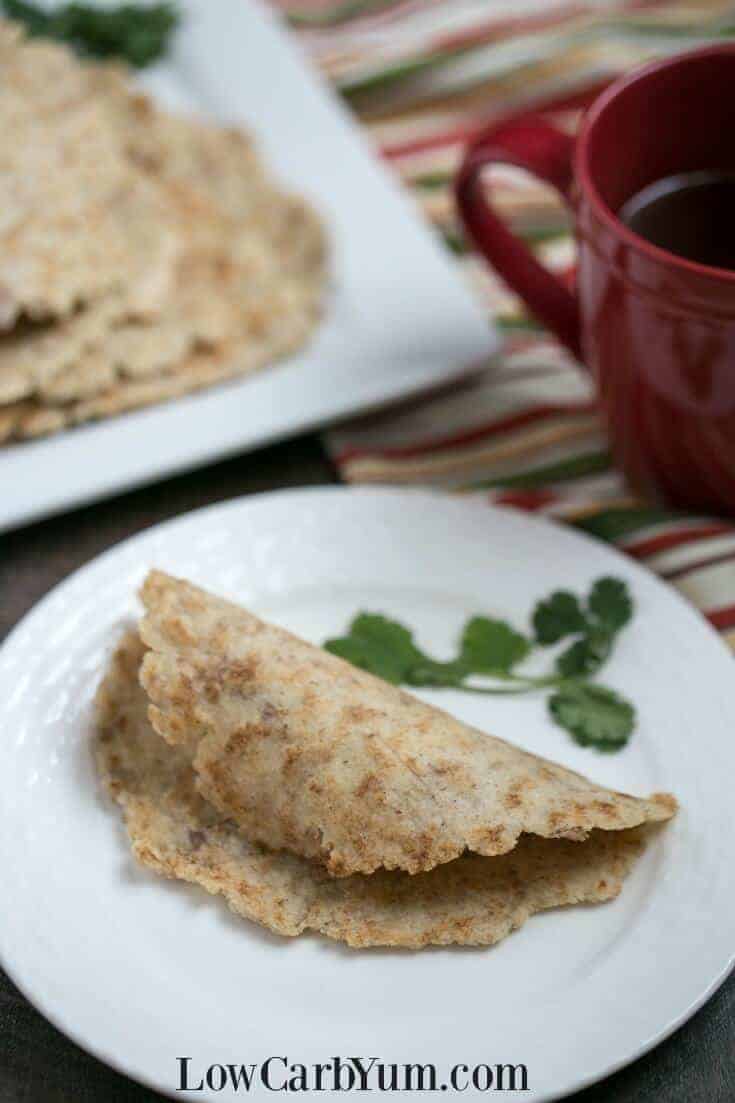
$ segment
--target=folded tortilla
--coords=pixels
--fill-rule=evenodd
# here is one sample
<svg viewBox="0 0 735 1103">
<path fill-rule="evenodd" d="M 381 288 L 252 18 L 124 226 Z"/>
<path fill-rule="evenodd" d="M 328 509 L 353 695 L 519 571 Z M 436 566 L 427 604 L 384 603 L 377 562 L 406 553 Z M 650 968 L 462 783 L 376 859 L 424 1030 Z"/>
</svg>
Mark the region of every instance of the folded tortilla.
<svg viewBox="0 0 735 1103">
<path fill-rule="evenodd" d="M 466 851 L 494 858 L 513 850 L 524 836 L 580 842 L 596 831 L 617 832 L 670 818 L 677 805 L 667 794 L 641 799 L 607 790 L 574 773 L 473 728 L 230 603 L 159 572 L 151 572 L 141 592 L 146 611 L 139 633 L 148 650 L 141 665 L 141 682 L 151 702 L 149 717 L 155 731 L 188 756 L 200 795 L 253 842 L 319 862 L 334 878 L 397 869 L 416 874 L 455 860 Z"/>
<path fill-rule="evenodd" d="M 138 677 L 145 650 L 138 634 L 127 633 L 113 659 L 97 697 L 98 726 L 94 747 L 97 769 L 106 789 L 122 809 L 134 855 L 145 866 L 166 877 L 197 884 L 213 894 L 222 894 L 232 911 L 283 936 L 295 936 L 312 929 L 354 947 L 390 946 L 416 949 L 430 945 L 490 945 L 501 940 L 538 911 L 566 904 L 601 902 L 615 897 L 640 851 L 649 827 L 612 831 L 593 830 L 585 842 L 524 836 L 510 853 L 491 858 L 468 854 L 415 877 L 398 871 L 333 878 L 321 864 L 282 851 L 273 852 L 246 837 L 233 822 L 202 797 L 186 743 L 171 747 L 153 731 L 147 716 L 149 706 Z"/>
</svg>

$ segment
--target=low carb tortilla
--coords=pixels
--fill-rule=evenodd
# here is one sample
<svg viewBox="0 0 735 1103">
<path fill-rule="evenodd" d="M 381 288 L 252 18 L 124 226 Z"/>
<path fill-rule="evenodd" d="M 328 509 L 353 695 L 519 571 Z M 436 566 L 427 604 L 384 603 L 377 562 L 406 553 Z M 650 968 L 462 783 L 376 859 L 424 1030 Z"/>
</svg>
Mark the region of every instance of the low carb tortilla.
<svg viewBox="0 0 735 1103">
<path fill-rule="evenodd" d="M 276 852 L 248 839 L 235 824 L 202 797 L 187 749 L 166 744 L 147 720 L 149 703 L 137 677 L 146 651 L 137 632 L 129 631 L 113 657 L 97 698 L 98 729 L 93 746 L 98 772 L 107 791 L 122 810 L 133 853 L 142 865 L 165 877 L 200 885 L 209 893 L 222 895 L 233 912 L 282 936 L 293 937 L 313 930 L 355 948 L 387 946 L 417 949 L 432 945 L 490 946 L 504 938 L 536 912 L 566 904 L 597 903 L 615 898 L 641 850 L 650 827 L 612 831 L 592 830 L 584 842 L 524 836 L 511 852 L 492 858 L 469 854 L 417 876 L 397 871 L 333 878 L 321 864 L 282 851 Z"/>
<path fill-rule="evenodd" d="M 169 399 L 257 370 L 299 349 L 308 339 L 320 317 L 326 274 L 325 234 L 320 220 L 308 203 L 283 191 L 267 172 L 249 135 L 201 121 L 173 116 L 133 89 L 123 68 L 79 60 L 62 46 L 38 46 L 0 19 L 0 60 L 5 63 L 0 114 L 10 132 L 22 135 L 2 153 L 4 213 L 0 229 L 0 363 L 0 442 L 30 438 Z M 56 76 L 56 89 L 49 89 L 35 62 Z"/>
<path fill-rule="evenodd" d="M 148 651 L 141 664 L 141 682 L 151 702 L 150 721 L 161 737 L 189 755 L 199 793 L 251 841 L 319 862 L 335 877 L 399 869 L 415 875 L 459 858 L 466 850 L 493 858 L 513 850 L 524 835 L 581 842 L 597 831 L 614 833 L 671 818 L 677 805 L 667 794 L 643 799 L 608 790 L 573 772 L 476 729 L 226 601 L 160 572 L 150 573 L 141 592 L 146 612 L 139 631 Z"/>
</svg>

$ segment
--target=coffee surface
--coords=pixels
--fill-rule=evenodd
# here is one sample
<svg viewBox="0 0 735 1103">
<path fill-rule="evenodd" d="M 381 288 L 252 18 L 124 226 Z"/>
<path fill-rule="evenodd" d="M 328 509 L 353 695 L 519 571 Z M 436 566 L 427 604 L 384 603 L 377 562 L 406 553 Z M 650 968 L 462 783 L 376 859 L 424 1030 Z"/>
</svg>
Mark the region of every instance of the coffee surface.
<svg viewBox="0 0 735 1103">
<path fill-rule="evenodd" d="M 669 176 L 652 183 L 628 200 L 619 211 L 619 218 L 633 231 L 655 245 L 677 255 L 704 265 L 735 270 L 735 172 L 700 171 Z"/>
</svg>

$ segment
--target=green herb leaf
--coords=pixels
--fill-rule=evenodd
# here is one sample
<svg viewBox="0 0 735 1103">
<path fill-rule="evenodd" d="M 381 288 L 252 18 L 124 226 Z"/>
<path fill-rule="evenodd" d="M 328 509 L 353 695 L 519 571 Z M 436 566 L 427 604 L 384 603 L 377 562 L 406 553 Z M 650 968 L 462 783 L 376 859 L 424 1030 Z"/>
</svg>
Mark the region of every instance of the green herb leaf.
<svg viewBox="0 0 735 1103">
<path fill-rule="evenodd" d="M 614 636 L 604 628 L 597 626 L 592 626 L 586 634 L 578 639 L 557 658 L 556 665 L 557 672 L 565 679 L 576 678 L 586 678 L 596 673 L 610 656 Z"/>
<path fill-rule="evenodd" d="M 325 649 L 368 671 L 394 684 L 402 684 L 417 687 L 459 687 L 468 672 L 461 660 L 442 662 L 433 659 L 416 646 L 411 632 L 399 623 L 378 614 L 360 613 L 351 623 L 348 636 L 330 640 L 325 645 Z"/>
<path fill-rule="evenodd" d="M 569 591 L 556 591 L 547 599 L 538 603 L 533 614 L 533 624 L 537 641 L 543 645 L 551 645 L 569 635 L 584 631 L 587 627 L 587 620 L 576 596 Z"/>
<path fill-rule="evenodd" d="M 324 649 L 357 667 L 366 670 L 387 682 L 397 685 L 403 684 L 404 678 L 404 673 L 392 660 L 390 656 L 371 648 L 362 641 L 351 637 L 344 637 L 328 640 L 324 645 Z"/>
<path fill-rule="evenodd" d="M 26 0 L 1 0 L 2 10 L 6 16 L 23 24 L 28 34 L 50 38 L 65 42 L 81 54 L 97 57 L 117 57 L 140 69 L 161 58 L 166 53 L 171 35 L 180 22 L 179 12 L 173 3 L 138 4 L 128 3 L 112 8 L 100 8 L 86 3 L 68 3 L 49 9 Z"/>
<path fill-rule="evenodd" d="M 414 643 L 411 632 L 399 623 L 378 614 L 361 613 L 352 621 L 348 636 L 328 641 L 325 645 L 325 649 L 394 684 L 408 683 L 411 670 L 426 658 Z"/>
<path fill-rule="evenodd" d="M 461 662 L 440 662 L 424 657 L 408 671 L 406 678 L 406 684 L 416 687 L 434 688 L 460 688 L 467 673 L 466 669 Z"/>
<path fill-rule="evenodd" d="M 594 584 L 588 599 L 588 608 L 598 621 L 614 633 L 618 631 L 631 620 L 633 613 L 633 602 L 625 582 L 612 577 L 607 577 L 599 580 Z"/>
<path fill-rule="evenodd" d="M 381 614 L 363 613 L 357 614 L 350 627 L 350 634 L 356 637 L 390 649 L 394 655 L 407 665 L 423 655 L 414 643 L 412 633 L 399 622 L 392 620 Z"/>
<path fill-rule="evenodd" d="M 467 622 L 462 636 L 460 660 L 467 673 L 488 674 L 506 673 L 527 656 L 531 649 L 531 642 L 505 622 L 485 617 L 476 617 Z"/>
<path fill-rule="evenodd" d="M 579 745 L 607 752 L 616 751 L 626 745 L 635 727 L 635 710 L 627 700 L 613 691 L 601 686 L 582 683 L 565 686 L 556 692 L 549 701 L 550 712 L 555 721 L 569 732 Z"/>
</svg>

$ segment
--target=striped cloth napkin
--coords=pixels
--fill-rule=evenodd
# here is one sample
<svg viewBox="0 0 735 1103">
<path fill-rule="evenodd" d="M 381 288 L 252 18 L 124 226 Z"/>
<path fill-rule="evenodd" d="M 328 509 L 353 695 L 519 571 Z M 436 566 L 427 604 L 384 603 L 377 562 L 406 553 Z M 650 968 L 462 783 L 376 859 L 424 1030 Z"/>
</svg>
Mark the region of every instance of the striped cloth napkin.
<svg viewBox="0 0 735 1103">
<path fill-rule="evenodd" d="M 398 173 L 505 334 L 504 355 L 469 383 L 340 427 L 326 441 L 342 477 L 348 482 L 440 487 L 483 496 L 487 501 L 550 515 L 619 547 L 668 580 L 697 605 L 735 650 L 735 524 L 721 519 L 677 514 L 634 499 L 613 466 L 589 379 L 548 334 L 541 330 L 480 260 L 467 252 L 453 207 L 450 183 L 467 139 L 495 117 L 530 103 L 566 127 L 575 128 L 585 106 L 611 77 L 646 58 L 735 32 L 735 0 L 340 0 L 279 0 L 280 7 L 314 59 L 355 108 L 382 157 Z M 568 218 L 553 194 L 513 168 L 494 169 L 494 198 L 514 227 L 554 271 L 572 274 L 575 258 Z"/>
</svg>

